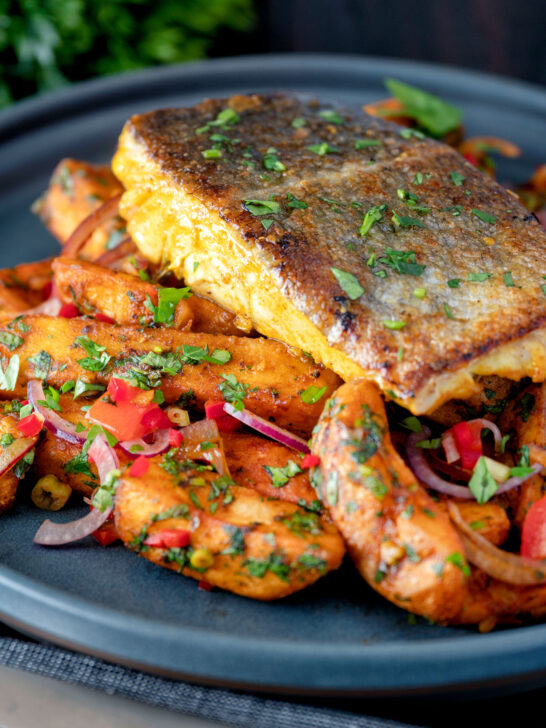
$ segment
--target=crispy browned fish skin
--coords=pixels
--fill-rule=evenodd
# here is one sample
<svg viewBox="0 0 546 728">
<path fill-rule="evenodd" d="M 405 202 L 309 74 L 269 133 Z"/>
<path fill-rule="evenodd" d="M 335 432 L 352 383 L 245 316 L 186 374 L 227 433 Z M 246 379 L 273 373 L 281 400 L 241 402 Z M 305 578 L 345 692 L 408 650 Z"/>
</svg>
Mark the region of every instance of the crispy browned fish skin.
<svg viewBox="0 0 546 728">
<path fill-rule="evenodd" d="M 208 549 L 214 557 L 212 565 L 201 573 L 187 566 L 183 568 L 175 561 L 166 559 L 167 551 L 159 548 L 140 549 L 140 554 L 155 563 L 244 596 L 264 601 L 285 597 L 310 585 L 327 572 L 340 566 L 345 550 L 342 539 L 333 526 L 324 519 L 306 512 L 294 504 L 264 498 L 253 490 L 233 484 L 228 487 L 232 501 L 225 503 L 223 494 L 214 489 L 210 482 L 218 479 L 218 475 L 207 472 L 189 471 L 173 476 L 160 467 L 161 458 L 150 458 L 150 469 L 146 475 L 138 478 L 124 477 L 115 497 L 115 513 L 116 525 L 121 538 L 129 548 L 144 527 L 150 534 L 164 529 L 175 528 L 191 531 L 191 547 Z M 153 522 L 152 517 L 176 506 L 186 506 L 186 515 Z M 283 570 L 265 568 L 257 574 L 248 563 L 253 562 L 254 567 L 264 566 L 272 556 L 282 563 Z M 242 540 L 242 544 L 232 537 L 237 530 Z M 300 528 L 302 517 L 307 527 Z"/>
<path fill-rule="evenodd" d="M 165 109 L 133 117 L 125 128 L 174 184 L 182 187 L 204 203 L 244 237 L 276 280 L 280 291 L 326 335 L 330 344 L 344 351 L 367 372 L 374 372 L 406 398 L 420 391 L 434 375 L 466 365 L 468 361 L 546 324 L 546 300 L 540 288 L 542 274 L 546 268 L 546 235 L 532 215 L 501 186 L 483 176 L 449 146 L 426 139 L 402 139 L 400 127 L 362 113 L 341 110 L 345 125 L 330 124 L 318 115 L 318 107 L 281 95 L 208 100 L 190 109 Z M 220 163 L 203 159 L 201 152 L 211 146 L 208 133 L 195 133 L 229 104 L 237 110 L 241 119 L 230 130 L 241 142 L 224 151 Z M 386 247 L 415 252 L 417 262 L 427 266 L 422 276 L 402 275 L 383 265 L 388 278 L 379 279 L 367 262 L 372 248 L 380 259 Z M 260 218 L 243 209 L 242 199 L 276 199 L 282 212 L 266 216 L 276 222 L 265 232 Z M 353 273 L 367 290 L 357 301 L 350 301 L 333 276 L 331 266 Z M 363 239 L 358 235 L 363 215 L 368 208 L 385 203 L 390 208 Z M 271 171 L 263 181 L 262 155 L 272 146 L 287 169 L 283 175 Z M 431 212 L 419 215 L 398 198 L 398 188 L 414 193 Z M 391 211 L 420 220 L 425 228 L 393 226 Z M 379 139 L 381 146 L 355 150 L 355 138 Z M 288 192 L 309 204 L 306 210 L 287 208 Z M 392 332 L 381 324 L 388 319 L 405 321 L 404 329 Z M 315 154 L 308 146 L 327 143 L 338 153 Z M 492 273 L 492 278 L 483 282 L 467 282 L 470 273 Z M 501 276 L 510 269 L 517 286 L 507 288 Z M 290 123 L 296 116 L 307 119 L 304 129 L 294 130 Z M 250 146 L 255 169 L 249 168 L 241 152 Z M 496 216 L 494 225 L 478 218 L 472 210 Z M 418 301 L 412 293 L 416 287 L 426 287 L 426 298 Z M 448 288 L 448 279 L 461 278 L 459 289 Z M 465 184 L 455 184 L 449 173 L 461 174 Z M 422 174 L 422 184 L 414 184 L 417 174 Z M 400 362 L 397 354 L 402 346 L 404 354 Z"/>
<path fill-rule="evenodd" d="M 462 544 L 443 507 L 431 499 L 392 446 L 383 402 L 376 386 L 364 380 L 356 380 L 341 386 L 327 404 L 313 438 L 312 451 L 321 458 L 321 483 L 315 486 L 345 540 L 348 551 L 361 574 L 374 589 L 398 606 L 436 621 L 449 621 L 460 613 L 466 593 L 466 582 L 463 570 L 465 564 Z"/>
</svg>

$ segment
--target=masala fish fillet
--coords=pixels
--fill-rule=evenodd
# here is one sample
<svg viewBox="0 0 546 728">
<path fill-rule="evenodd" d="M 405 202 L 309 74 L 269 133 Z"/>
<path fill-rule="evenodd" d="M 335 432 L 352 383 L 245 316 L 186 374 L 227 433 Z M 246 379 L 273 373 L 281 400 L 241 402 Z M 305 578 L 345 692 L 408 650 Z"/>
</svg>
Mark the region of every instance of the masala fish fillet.
<svg viewBox="0 0 546 728">
<path fill-rule="evenodd" d="M 133 117 L 125 124 L 113 162 L 113 171 L 126 188 L 119 208 L 131 235 L 145 256 L 181 277 L 195 291 L 239 315 L 247 315 L 259 332 L 304 350 L 347 380 L 365 376 L 416 414 L 431 412 L 450 398 L 466 399 L 480 390 L 474 377 L 495 375 L 515 380 L 528 376 L 538 383 L 546 378 L 546 235 L 537 221 L 511 193 L 475 169 L 450 147 L 359 111 L 333 108 L 281 94 L 241 96 L 204 102 L 192 108 L 158 110 Z"/>
</svg>

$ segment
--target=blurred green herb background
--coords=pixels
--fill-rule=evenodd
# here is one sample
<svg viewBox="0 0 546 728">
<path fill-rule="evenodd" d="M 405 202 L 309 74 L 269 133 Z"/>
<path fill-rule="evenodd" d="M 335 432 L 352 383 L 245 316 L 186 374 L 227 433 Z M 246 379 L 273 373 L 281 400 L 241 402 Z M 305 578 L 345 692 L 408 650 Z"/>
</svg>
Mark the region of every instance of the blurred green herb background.
<svg viewBox="0 0 546 728">
<path fill-rule="evenodd" d="M 229 30 L 244 33 L 252 30 L 256 21 L 252 0 L 0 0 L 0 107 L 34 93 L 52 89 L 72 81 L 160 64 L 181 62 L 205 57 L 219 33 Z"/>
</svg>

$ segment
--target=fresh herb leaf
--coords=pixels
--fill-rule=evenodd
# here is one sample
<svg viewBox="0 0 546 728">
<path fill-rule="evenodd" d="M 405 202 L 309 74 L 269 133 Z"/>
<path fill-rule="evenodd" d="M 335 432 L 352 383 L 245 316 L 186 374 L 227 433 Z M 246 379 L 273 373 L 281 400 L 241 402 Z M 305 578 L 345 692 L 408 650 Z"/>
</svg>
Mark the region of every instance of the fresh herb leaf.
<svg viewBox="0 0 546 728">
<path fill-rule="evenodd" d="M 259 216 L 280 213 L 280 204 L 272 200 L 264 200 L 248 199 L 243 201 L 243 207 L 254 216 Z"/>
<path fill-rule="evenodd" d="M 382 219 L 384 213 L 387 209 L 387 205 L 385 204 L 375 206 L 371 207 L 365 214 L 361 225 L 359 230 L 359 234 L 363 237 L 367 235 L 371 228 L 374 224 Z"/>
<path fill-rule="evenodd" d="M 306 119 L 303 117 L 297 117 L 292 120 L 291 125 L 293 128 L 297 129 L 302 127 L 306 125 Z"/>
<path fill-rule="evenodd" d="M 355 150 L 360 150 L 365 148 L 381 146 L 382 144 L 381 140 L 371 139 L 356 139 L 354 145 Z"/>
<path fill-rule="evenodd" d="M 401 113 L 415 120 L 420 127 L 436 138 L 442 137 L 457 128 L 461 122 L 463 114 L 459 109 L 428 92 L 394 79 L 385 79 L 385 85 L 391 93 L 402 105 Z"/>
<path fill-rule="evenodd" d="M 400 274 L 404 274 L 416 276 L 420 276 L 427 267 L 416 262 L 416 254 L 412 251 L 398 251 L 387 246 L 385 250 L 385 257 L 378 258 L 378 262 L 391 268 Z"/>
<path fill-rule="evenodd" d="M 381 323 L 385 328 L 392 330 L 400 330 L 406 326 L 406 322 L 397 320 L 382 320 Z"/>
<path fill-rule="evenodd" d="M 204 361 L 210 363 L 222 365 L 225 364 L 231 360 L 232 356 L 230 352 L 226 350 L 216 349 L 209 356 L 208 345 L 203 348 L 189 345 L 183 345 L 181 358 L 184 363 L 190 365 L 196 365 Z"/>
<path fill-rule="evenodd" d="M 0 343 L 7 347 L 9 351 L 13 351 L 24 343 L 24 339 L 16 334 L 6 331 L 0 331 Z"/>
<path fill-rule="evenodd" d="M 244 410 L 244 405 L 243 401 L 246 395 L 249 385 L 244 383 L 239 383 L 234 374 L 230 374 L 226 375 L 222 375 L 224 381 L 218 384 L 218 388 L 222 395 L 224 400 L 234 405 L 235 409 L 238 411 Z"/>
<path fill-rule="evenodd" d="M 344 291 L 351 300 L 356 300 L 366 291 L 361 285 L 356 277 L 352 273 L 333 267 L 330 270 L 334 275 L 343 291 Z"/>
<path fill-rule="evenodd" d="M 447 317 L 450 319 L 454 320 L 455 318 L 449 306 L 445 301 L 443 304 L 444 311 Z"/>
<path fill-rule="evenodd" d="M 83 368 L 89 371 L 98 372 L 103 371 L 107 366 L 111 359 L 111 357 L 106 352 L 106 347 L 95 342 L 84 336 L 80 336 L 75 339 L 75 343 L 83 348 L 88 355 L 88 357 L 78 360 L 78 364 Z"/>
<path fill-rule="evenodd" d="M 32 364 L 34 368 L 34 377 L 44 380 L 46 379 L 51 365 L 52 357 L 48 352 L 42 350 L 34 356 L 28 358 L 28 362 Z"/>
<path fill-rule="evenodd" d="M 328 154 L 336 154 L 340 151 L 338 148 L 330 146 L 328 143 L 324 142 L 323 143 L 311 145 L 307 147 L 309 151 L 313 152 L 319 156 L 324 156 Z"/>
<path fill-rule="evenodd" d="M 337 125 L 344 125 L 344 120 L 339 113 L 333 110 L 321 110 L 318 114 L 322 119 L 329 123 Z"/>
<path fill-rule="evenodd" d="M 472 209 L 472 214 L 477 217 L 484 222 L 492 224 L 496 223 L 498 218 L 486 212 L 476 209 Z"/>
<path fill-rule="evenodd" d="M 492 277 L 492 273 L 469 273 L 468 276 L 468 281 L 473 282 L 484 282 Z"/>
<path fill-rule="evenodd" d="M 475 497 L 478 503 L 483 504 L 492 498 L 498 490 L 498 485 L 493 477 L 489 472 L 485 458 L 482 455 L 477 462 L 472 476 L 468 484 L 468 486 Z"/>
<path fill-rule="evenodd" d="M 279 172 L 283 172 L 286 170 L 286 166 L 280 161 L 277 155 L 277 150 L 271 146 L 266 152 L 263 159 L 263 167 L 268 170 L 271 170 Z"/>
<path fill-rule="evenodd" d="M 470 568 L 467 563 L 465 559 L 461 553 L 457 551 L 449 555 L 445 560 L 447 563 L 451 563 L 461 570 L 464 576 L 468 578 L 471 574 Z"/>
<path fill-rule="evenodd" d="M 449 175 L 451 179 L 456 186 L 460 186 L 464 183 L 466 178 L 460 173 L 456 171 L 451 171 Z"/>
<path fill-rule="evenodd" d="M 424 228 L 425 226 L 423 222 L 417 219 L 407 216 L 400 215 L 395 211 L 393 211 L 391 219 L 396 226 L 405 228 L 408 227 L 417 227 Z"/>
<path fill-rule="evenodd" d="M 297 198 L 291 193 L 287 193 L 286 197 L 288 201 L 286 207 L 294 209 L 308 209 L 308 204 L 304 201 Z"/>
<path fill-rule="evenodd" d="M 512 277 L 512 273 L 509 271 L 503 274 L 503 281 L 506 287 L 515 287 L 515 284 Z"/>
<path fill-rule="evenodd" d="M 156 307 L 149 297 L 145 305 L 153 313 L 154 323 L 163 324 L 167 326 L 172 326 L 176 307 L 181 300 L 189 298 L 192 295 L 188 287 L 180 288 L 172 288 L 162 287 L 158 289 L 158 303 Z"/>
<path fill-rule="evenodd" d="M 316 385 L 311 385 L 310 387 L 300 393 L 300 397 L 302 401 L 306 404 L 313 404 L 319 401 L 323 396 L 326 393 L 327 387 L 326 385 L 320 388 L 315 386 Z"/>
<path fill-rule="evenodd" d="M 265 471 L 271 476 L 273 487 L 278 488 L 282 487 L 288 483 L 291 478 L 298 474 L 303 472 L 301 468 L 293 460 L 289 460 L 286 466 L 282 467 L 263 466 Z"/>
<path fill-rule="evenodd" d="M 447 281 L 447 285 L 451 288 L 458 288 L 461 280 L 460 278 L 455 278 Z"/>
<path fill-rule="evenodd" d="M 74 389 L 73 398 L 74 400 L 83 394 L 89 392 L 102 392 L 106 389 L 103 385 L 90 383 L 78 378 L 74 385 Z"/>
</svg>

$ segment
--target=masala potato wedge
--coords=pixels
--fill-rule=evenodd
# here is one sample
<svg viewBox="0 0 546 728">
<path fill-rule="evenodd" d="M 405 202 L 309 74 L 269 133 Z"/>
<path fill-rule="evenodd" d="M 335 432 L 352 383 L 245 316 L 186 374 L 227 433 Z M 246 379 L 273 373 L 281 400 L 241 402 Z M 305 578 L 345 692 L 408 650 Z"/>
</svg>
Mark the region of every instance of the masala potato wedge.
<svg viewBox="0 0 546 728">
<path fill-rule="evenodd" d="M 330 570 L 338 568 L 345 552 L 343 541 L 334 527 L 319 516 L 291 503 L 267 499 L 251 489 L 237 485 L 228 477 L 189 467 L 170 455 L 168 458 L 151 457 L 149 469 L 144 476 L 136 478 L 124 474 L 116 492 L 114 510 L 117 530 L 124 544 L 154 563 L 243 596 L 265 601 L 287 596 L 308 586 Z M 190 532 L 190 545 L 186 548 L 168 548 L 148 546 L 145 539 L 166 529 L 180 529 Z M 191 557 L 198 550 L 207 556 L 208 565 L 204 568 L 192 568 Z"/>
<path fill-rule="evenodd" d="M 435 621 L 449 621 L 460 613 L 467 591 L 465 571 L 467 566 L 462 543 L 443 507 L 430 497 L 392 446 L 384 405 L 376 385 L 366 380 L 355 380 L 341 386 L 327 402 L 312 439 L 312 452 L 321 458 L 320 468 L 313 469 L 312 482 L 345 541 L 348 552 L 360 573 L 372 588 L 398 606 Z"/>
<path fill-rule="evenodd" d="M 508 536 L 511 525 L 506 509 L 499 504 L 493 501 L 481 504 L 472 500 L 463 500 L 453 499 L 456 504 L 462 518 L 469 525 L 492 544 L 499 546 L 505 541 Z M 445 501 L 440 501 L 439 505 L 445 506 Z"/>
<path fill-rule="evenodd" d="M 11 508 L 15 500 L 20 478 L 10 469 L 0 477 L 0 515 Z M 0 450 L 6 449 L 14 441 L 21 438 L 21 434 L 17 428 L 18 418 L 15 414 L 7 413 L 3 412 L 0 416 Z"/>
<path fill-rule="evenodd" d="M 80 223 L 109 198 L 123 191 L 123 187 L 113 174 L 108 165 L 97 165 L 66 157 L 60 161 L 53 172 L 48 189 L 34 204 L 33 210 L 40 218 L 48 229 L 63 245 Z M 126 233 L 125 224 L 120 218 L 116 218 L 95 231 L 80 253 L 81 258 L 94 260 L 122 239 Z"/>
<path fill-rule="evenodd" d="M 60 297 L 66 303 L 76 302 L 81 312 L 92 316 L 99 311 L 120 325 L 150 325 L 154 319 L 152 304 L 157 307 L 160 286 L 129 273 L 114 270 L 86 261 L 60 256 L 53 261 L 53 271 Z M 188 298 L 180 300 L 175 309 L 173 324 L 174 328 L 204 333 L 235 335 L 242 335 L 249 332 L 244 322 L 239 322 L 236 316 L 210 301 L 188 293 Z"/>
<path fill-rule="evenodd" d="M 240 432 L 222 433 L 222 437 L 226 458 L 231 475 L 241 485 L 252 489 L 266 497 L 307 506 L 315 509 L 321 505 L 314 490 L 309 481 L 309 471 L 298 468 L 302 457 L 299 453 L 281 444 L 250 433 Z M 281 482 L 285 479 L 277 470 L 276 483 L 275 485 L 275 469 L 285 468 L 291 463 L 296 466 L 294 475 L 290 477 L 286 476 L 286 482 Z"/>
<path fill-rule="evenodd" d="M 302 352 L 270 339 L 238 337 L 182 332 L 167 328 L 150 328 L 138 329 L 76 318 L 69 319 L 43 316 L 24 316 L 15 323 L 5 320 L 0 322 L 0 330 L 10 331 L 10 326 L 22 341 L 14 351 L 0 341 L 0 353 L 5 360 L 16 353 L 21 361 L 16 387 L 5 396 L 25 398 L 27 381 L 44 377 L 48 384 L 58 387 L 67 381 L 82 378 L 91 383 L 106 385 L 111 376 L 123 375 L 150 382 L 150 377 L 160 386 L 168 403 L 176 402 L 183 396 L 190 396 L 201 408 L 207 400 L 219 400 L 223 393 L 229 398 L 241 396 L 249 410 L 307 438 L 320 415 L 325 398 L 335 390 L 341 380 L 334 373 L 315 363 Z M 209 354 L 220 350 L 226 363 L 210 363 L 202 359 L 196 364 L 182 364 L 181 357 L 191 362 L 196 350 L 205 355 L 205 347 Z M 312 391 L 325 393 L 316 401 L 306 404 L 299 395 L 310 387 L 315 387 Z M 82 342 L 95 348 L 96 356 L 89 356 L 82 346 Z"/>
<path fill-rule="evenodd" d="M 475 381 L 480 390 L 465 400 L 451 400 L 442 405 L 429 415 L 430 419 L 446 427 L 450 427 L 459 422 L 476 417 L 483 417 L 495 421 L 503 411 L 507 403 L 514 397 L 518 387 L 517 383 L 508 379 L 492 375 L 487 376 L 476 376 Z"/>
<path fill-rule="evenodd" d="M 10 268 L 0 269 L 0 315 L 15 315 L 39 305 L 46 297 L 45 292 L 52 279 L 51 258 L 41 261 L 21 264 Z"/>
</svg>

